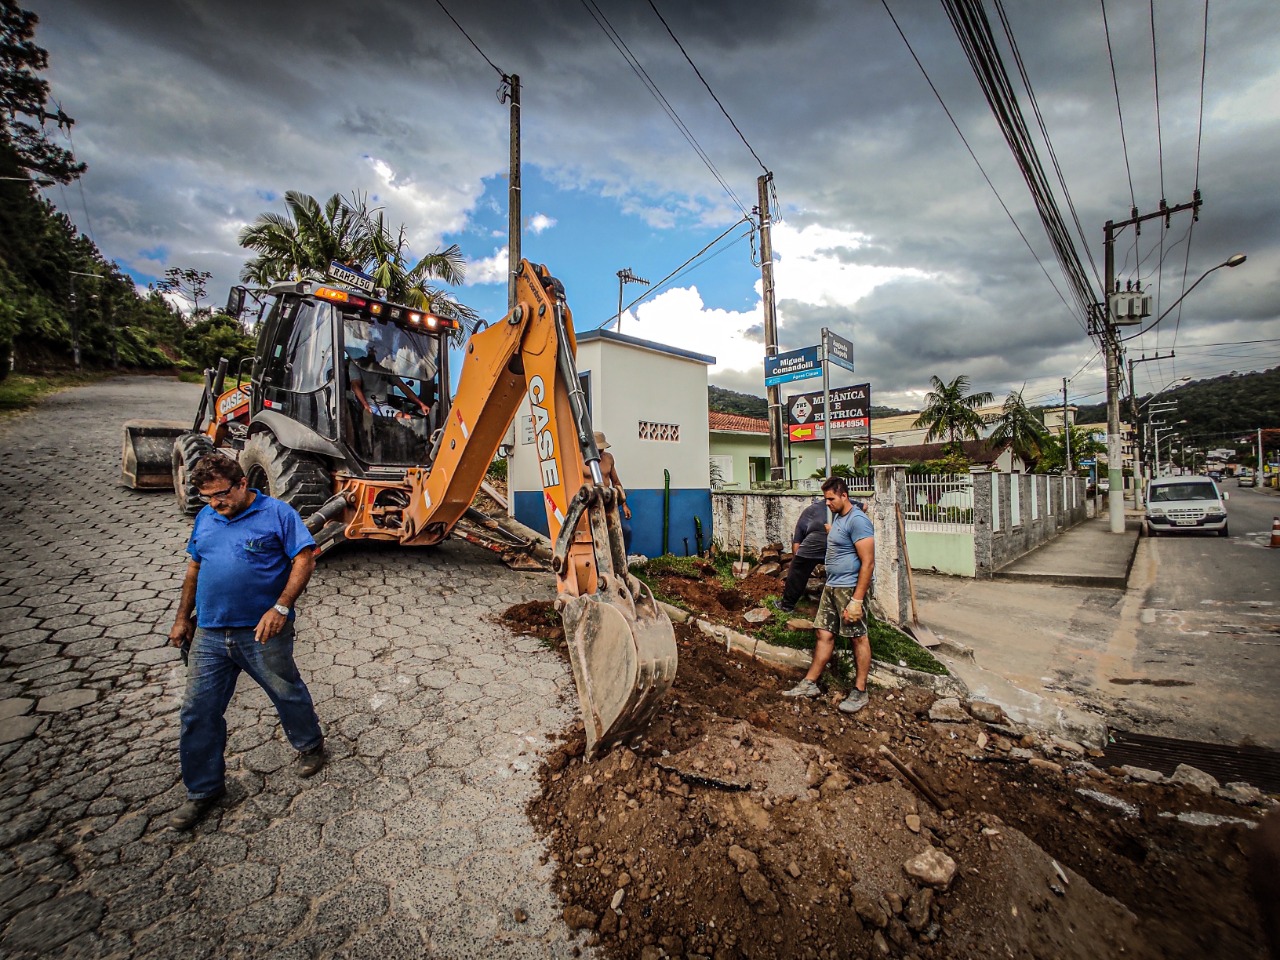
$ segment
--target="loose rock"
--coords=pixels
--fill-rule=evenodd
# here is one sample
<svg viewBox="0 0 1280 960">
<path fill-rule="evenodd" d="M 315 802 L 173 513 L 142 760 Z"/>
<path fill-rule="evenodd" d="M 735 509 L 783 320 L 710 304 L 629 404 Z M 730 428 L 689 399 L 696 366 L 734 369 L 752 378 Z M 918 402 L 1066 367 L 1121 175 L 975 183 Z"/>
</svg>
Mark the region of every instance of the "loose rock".
<svg viewBox="0 0 1280 960">
<path fill-rule="evenodd" d="M 983 722 L 994 724 L 1004 724 L 1008 722 L 1008 718 L 1004 710 L 997 704 L 989 701 L 977 700 L 970 700 L 968 704 L 968 712 L 975 718 Z"/>
<path fill-rule="evenodd" d="M 954 877 L 957 868 L 954 860 L 937 848 L 930 848 L 905 862 L 903 866 L 906 873 L 914 879 L 940 890 L 948 889 Z"/>
<path fill-rule="evenodd" d="M 937 700 L 929 709 L 929 719 L 936 722 L 967 722 L 970 718 L 969 714 L 963 709 L 958 698 L 944 698 Z"/>
<path fill-rule="evenodd" d="M 1197 789 L 1206 794 L 1211 794 L 1220 786 L 1218 781 L 1209 774 L 1188 764 L 1179 764 L 1169 778 L 1170 782 L 1188 785 Z"/>
</svg>

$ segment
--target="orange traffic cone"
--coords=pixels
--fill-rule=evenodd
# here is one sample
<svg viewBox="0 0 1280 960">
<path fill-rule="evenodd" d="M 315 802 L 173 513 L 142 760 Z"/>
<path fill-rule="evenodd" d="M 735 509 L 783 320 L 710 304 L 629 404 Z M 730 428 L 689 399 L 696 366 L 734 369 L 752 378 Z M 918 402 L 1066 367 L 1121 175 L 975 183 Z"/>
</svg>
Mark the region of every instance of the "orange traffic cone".
<svg viewBox="0 0 1280 960">
<path fill-rule="evenodd" d="M 1280 548 L 1280 517 L 1274 517 L 1269 547 L 1273 548 Z"/>
</svg>

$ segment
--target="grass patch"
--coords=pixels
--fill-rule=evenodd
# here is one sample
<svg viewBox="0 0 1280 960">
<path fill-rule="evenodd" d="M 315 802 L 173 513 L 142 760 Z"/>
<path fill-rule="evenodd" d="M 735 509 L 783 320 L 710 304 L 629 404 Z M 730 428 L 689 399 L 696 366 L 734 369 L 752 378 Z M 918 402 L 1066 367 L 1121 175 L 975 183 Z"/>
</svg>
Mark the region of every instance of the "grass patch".
<svg viewBox="0 0 1280 960">
<path fill-rule="evenodd" d="M 868 611 L 868 628 L 873 660 L 883 662 L 934 675 L 948 675 L 946 667 L 913 639 L 889 624 L 872 617 Z M 774 645 L 807 651 L 813 649 L 814 635 L 811 630 L 793 630 L 786 628 L 787 621 L 797 615 L 778 610 L 776 596 L 768 596 L 765 601 L 773 616 L 749 633 Z M 837 652 L 829 668 L 844 680 L 850 676 L 853 664 L 850 641 L 838 637 L 836 643 Z"/>
<path fill-rule="evenodd" d="M 37 377 L 10 373 L 5 379 L 0 380 L 0 414 L 11 414 L 34 407 L 43 397 L 63 389 L 88 384 L 101 379 L 101 375 L 89 374 L 71 374 L 46 377 Z"/>
<path fill-rule="evenodd" d="M 200 384 L 204 384 L 204 377 L 203 372 L 182 370 L 178 376 L 180 381 L 184 383 Z"/>
</svg>

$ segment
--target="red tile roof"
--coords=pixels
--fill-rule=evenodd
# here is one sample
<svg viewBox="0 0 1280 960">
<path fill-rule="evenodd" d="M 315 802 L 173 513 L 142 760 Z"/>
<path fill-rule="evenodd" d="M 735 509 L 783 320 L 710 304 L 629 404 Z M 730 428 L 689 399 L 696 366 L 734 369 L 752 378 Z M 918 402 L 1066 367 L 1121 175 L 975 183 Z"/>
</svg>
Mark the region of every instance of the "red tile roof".
<svg viewBox="0 0 1280 960">
<path fill-rule="evenodd" d="M 769 435 L 769 424 L 767 419 L 762 419 L 746 416 L 712 411 L 708 411 L 709 430 L 723 432 L 740 432 Z"/>
</svg>

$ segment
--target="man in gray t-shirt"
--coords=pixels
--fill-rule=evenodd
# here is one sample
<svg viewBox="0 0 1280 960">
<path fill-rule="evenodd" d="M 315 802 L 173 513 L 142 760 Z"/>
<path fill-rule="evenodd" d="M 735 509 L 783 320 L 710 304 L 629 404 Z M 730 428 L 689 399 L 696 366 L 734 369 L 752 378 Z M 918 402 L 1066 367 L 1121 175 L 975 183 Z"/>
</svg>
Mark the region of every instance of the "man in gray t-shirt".
<svg viewBox="0 0 1280 960">
<path fill-rule="evenodd" d="M 793 557 L 779 605 L 780 610 L 791 613 L 804 594 L 806 586 L 815 569 L 825 558 L 827 543 L 827 507 L 824 499 L 817 499 L 803 511 L 798 520 L 792 538 Z"/>
</svg>

